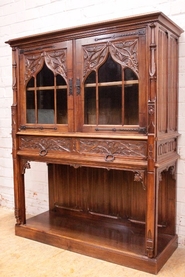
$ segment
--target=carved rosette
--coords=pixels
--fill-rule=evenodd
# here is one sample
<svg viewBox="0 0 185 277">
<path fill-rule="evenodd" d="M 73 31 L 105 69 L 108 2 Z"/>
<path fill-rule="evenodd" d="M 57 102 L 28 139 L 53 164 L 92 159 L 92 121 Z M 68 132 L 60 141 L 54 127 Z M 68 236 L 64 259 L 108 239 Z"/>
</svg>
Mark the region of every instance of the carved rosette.
<svg viewBox="0 0 185 277">
<path fill-rule="evenodd" d="M 83 47 L 84 55 L 84 78 L 88 75 L 90 71 L 95 70 L 102 64 L 104 63 L 108 55 L 108 53 L 110 53 L 113 59 L 120 64 L 123 68 L 126 67 L 130 67 L 138 76 L 138 60 L 137 56 L 138 48 L 138 40 L 128 40 L 126 41 L 125 41 L 108 42 L 96 45 L 86 46 Z"/>
<path fill-rule="evenodd" d="M 67 79 L 66 59 L 66 50 L 64 49 L 60 50 L 51 52 L 47 52 L 43 51 L 42 53 L 31 55 L 26 55 L 25 58 L 25 82 L 27 82 L 31 77 L 35 77 L 37 74 L 42 68 L 44 64 L 44 61 L 47 66 L 54 74 L 55 75 L 59 74 L 60 75 L 65 79 Z"/>
</svg>

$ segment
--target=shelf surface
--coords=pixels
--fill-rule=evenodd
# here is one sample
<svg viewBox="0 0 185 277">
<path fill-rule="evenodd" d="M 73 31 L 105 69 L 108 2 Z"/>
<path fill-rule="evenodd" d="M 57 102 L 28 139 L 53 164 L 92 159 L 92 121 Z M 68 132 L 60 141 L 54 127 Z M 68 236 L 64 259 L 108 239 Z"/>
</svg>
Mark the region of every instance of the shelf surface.
<svg viewBox="0 0 185 277">
<path fill-rule="evenodd" d="M 108 218 L 104 217 L 100 220 L 99 216 L 93 215 L 89 215 L 88 217 L 80 216 L 80 213 L 74 216 L 74 213 L 70 214 L 64 212 L 60 213 L 55 211 L 49 211 L 27 220 L 26 225 L 16 225 L 16 235 L 17 235 L 62 248 L 83 254 L 134 268 L 155 274 L 158 272 L 177 247 L 177 237 L 163 234 L 159 234 L 158 243 L 158 256 L 154 259 L 149 259 L 145 254 L 145 225 L 132 223 L 125 220 L 120 220 L 112 218 Z"/>
</svg>

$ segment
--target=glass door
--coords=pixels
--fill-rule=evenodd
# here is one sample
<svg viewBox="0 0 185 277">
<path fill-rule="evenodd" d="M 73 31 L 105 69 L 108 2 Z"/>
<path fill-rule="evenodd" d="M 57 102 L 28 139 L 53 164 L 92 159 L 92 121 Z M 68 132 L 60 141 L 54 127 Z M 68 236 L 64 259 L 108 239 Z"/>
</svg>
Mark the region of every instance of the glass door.
<svg viewBox="0 0 185 277">
<path fill-rule="evenodd" d="M 79 75 L 81 79 L 81 101 L 82 105 L 81 109 L 83 113 L 81 117 L 81 129 L 84 131 L 96 132 L 101 131 L 128 132 L 132 131 L 137 132 L 143 131 L 146 126 L 146 109 L 147 105 L 146 100 L 146 88 L 143 81 L 145 76 L 146 66 L 139 66 L 140 62 L 145 62 L 145 53 L 144 49 L 140 49 L 143 40 L 145 40 L 145 36 L 120 39 L 121 35 L 122 34 L 117 34 L 111 37 L 115 38 L 118 37 L 119 39 L 107 40 L 105 36 L 98 38 L 94 38 L 88 39 L 88 44 L 86 44 L 86 38 L 77 42 L 78 49 L 81 53 L 81 61 L 79 60 L 81 67 L 81 73 L 79 68 Z"/>
<path fill-rule="evenodd" d="M 73 127 L 73 94 L 71 90 L 72 84 L 71 85 L 72 75 L 72 46 L 71 42 L 61 43 L 61 49 L 55 49 L 56 45 L 53 50 L 47 48 L 43 51 L 39 52 L 24 52 L 24 69 L 25 82 L 24 87 L 21 87 L 23 98 L 21 121 L 22 122 L 21 129 L 51 129 L 61 131 L 72 131 Z"/>
</svg>

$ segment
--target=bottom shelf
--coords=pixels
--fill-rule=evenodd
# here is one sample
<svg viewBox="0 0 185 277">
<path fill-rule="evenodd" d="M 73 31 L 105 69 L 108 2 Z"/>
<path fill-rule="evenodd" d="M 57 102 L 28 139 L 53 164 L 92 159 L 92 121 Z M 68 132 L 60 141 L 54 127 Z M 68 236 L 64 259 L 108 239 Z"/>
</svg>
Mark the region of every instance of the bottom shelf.
<svg viewBox="0 0 185 277">
<path fill-rule="evenodd" d="M 80 213 L 76 213 L 77 216 L 72 213 L 64 212 L 60 213 L 55 211 L 48 211 L 27 220 L 26 225 L 15 225 L 15 234 L 27 238 L 75 252 L 97 258 L 150 273 L 157 274 L 158 272 L 169 258 L 178 246 L 177 241 L 177 236 L 174 236 L 159 234 L 158 243 L 158 254 L 156 258 L 150 259 L 145 254 L 145 226 L 132 223 L 111 218 L 101 217 L 96 215 L 80 216 Z"/>
</svg>

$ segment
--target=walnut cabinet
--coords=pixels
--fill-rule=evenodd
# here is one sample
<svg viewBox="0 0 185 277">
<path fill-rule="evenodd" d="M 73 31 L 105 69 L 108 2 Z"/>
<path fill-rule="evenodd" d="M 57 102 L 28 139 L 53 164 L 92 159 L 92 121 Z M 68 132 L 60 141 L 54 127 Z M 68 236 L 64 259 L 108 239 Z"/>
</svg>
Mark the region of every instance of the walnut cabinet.
<svg viewBox="0 0 185 277">
<path fill-rule="evenodd" d="M 157 273 L 177 247 L 177 237 L 175 229 L 176 207 L 176 182 L 175 177 L 177 158 L 177 139 L 179 135 L 177 129 L 178 39 L 183 30 L 160 12 L 153 13 L 109 21 L 10 40 L 7 42 L 12 48 L 13 86 L 12 127 L 15 204 L 15 214 L 16 220 L 15 231 L 17 235 L 87 255 L 152 273 Z M 26 206 L 24 176 L 25 170 L 29 169 L 31 161 L 48 163 L 49 206 L 48 211 L 28 219 L 26 217 Z"/>
</svg>

